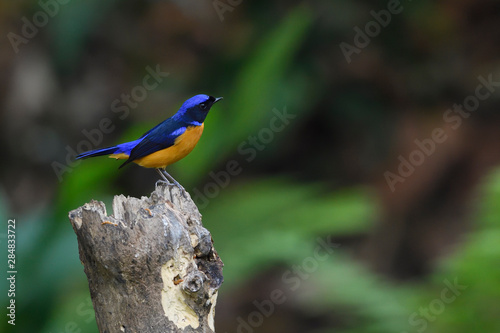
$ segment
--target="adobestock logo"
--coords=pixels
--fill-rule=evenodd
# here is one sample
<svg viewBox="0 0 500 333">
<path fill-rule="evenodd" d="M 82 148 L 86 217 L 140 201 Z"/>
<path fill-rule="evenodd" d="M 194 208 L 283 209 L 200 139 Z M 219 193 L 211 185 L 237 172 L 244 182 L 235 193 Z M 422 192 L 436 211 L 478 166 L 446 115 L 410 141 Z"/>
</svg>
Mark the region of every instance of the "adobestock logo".
<svg viewBox="0 0 500 333">
<path fill-rule="evenodd" d="M 420 140 L 415 138 L 414 142 L 417 147 L 406 157 L 399 155 L 398 159 L 400 163 L 397 168 L 397 173 L 386 171 L 384 177 L 391 191 L 395 192 L 397 183 L 403 183 L 415 172 L 416 168 L 420 166 L 431 156 L 437 151 L 438 146 L 447 140 L 448 136 L 442 127 L 437 127 L 431 131 L 430 137 Z M 461 127 L 464 119 L 468 119 L 479 108 L 481 101 L 484 101 L 492 95 L 500 85 L 500 81 L 493 81 L 493 74 L 489 74 L 487 78 L 480 76 L 477 78 L 479 82 L 474 91 L 474 93 L 466 97 L 461 104 L 454 104 L 453 107 L 445 111 L 442 116 L 443 120 L 452 130 L 456 130 Z"/>
<path fill-rule="evenodd" d="M 446 308 L 446 305 L 450 304 L 458 298 L 467 287 L 466 285 L 460 285 L 456 276 L 452 283 L 447 279 L 444 280 L 445 288 L 442 289 L 439 297 L 430 301 L 427 307 L 420 307 L 418 311 L 411 314 L 408 319 L 408 323 L 415 328 L 416 332 L 421 333 L 427 329 L 429 322 L 434 322 L 437 318 L 437 316 L 443 313 Z M 410 332 L 404 331 L 403 333 L 408 333 Z"/>
<path fill-rule="evenodd" d="M 215 10 L 216 11 L 221 22 L 223 22 L 225 18 L 224 17 L 224 13 L 229 11 L 230 12 L 231 12 L 244 1 L 242 0 L 228 0 L 224 1 L 220 0 L 214 0 L 212 3 Z"/>
<path fill-rule="evenodd" d="M 60 12 L 60 6 L 68 4 L 70 0 L 40 0 L 38 4 L 41 9 L 35 12 L 30 20 L 25 15 L 21 19 L 22 24 L 21 31 L 21 35 L 11 32 L 6 35 L 16 55 L 19 51 L 19 46 L 22 44 L 28 44 L 31 39 L 35 38 L 38 34 L 40 29 L 46 26 L 51 18 L 55 17 Z"/>
<path fill-rule="evenodd" d="M 264 324 L 265 319 L 271 317 L 276 311 L 279 305 L 284 304 L 290 297 L 290 293 L 298 290 L 304 281 L 308 280 L 319 268 L 321 263 L 329 259 L 341 245 L 333 242 L 329 235 L 326 239 L 320 238 L 316 238 L 316 245 L 312 254 L 302 260 L 301 264 L 294 265 L 283 273 L 281 277 L 282 288 L 277 288 L 271 291 L 267 299 L 260 300 L 254 300 L 252 303 L 255 309 L 244 318 L 239 315 L 236 319 L 238 325 L 236 331 L 238 333 L 255 333 L 256 329 Z"/>
<path fill-rule="evenodd" d="M 271 112 L 275 115 L 269 120 L 269 126 L 260 129 L 256 135 L 251 135 L 245 140 L 239 144 L 237 150 L 240 155 L 245 157 L 245 161 L 249 163 L 255 160 L 259 152 L 264 150 L 275 139 L 275 134 L 284 130 L 292 119 L 296 118 L 296 115 L 288 113 L 286 106 L 281 111 L 275 108 Z M 208 206 L 210 200 L 218 196 L 221 189 L 227 187 L 230 183 L 232 177 L 239 175 L 243 170 L 241 163 L 234 159 L 227 162 L 225 169 L 217 172 L 212 171 L 208 174 L 211 180 L 204 185 L 201 189 L 197 188 L 193 188 L 193 200 L 196 204 L 198 208 L 204 208 Z"/>
<path fill-rule="evenodd" d="M 368 22 L 364 25 L 364 29 L 361 29 L 358 25 L 353 28 L 355 35 L 353 41 L 353 45 L 346 42 L 343 42 L 339 44 L 341 50 L 346 60 L 349 64 L 351 63 L 353 54 L 360 54 L 362 50 L 368 46 L 373 38 L 377 37 L 381 33 L 382 29 L 387 27 L 391 23 L 393 14 L 394 15 L 400 14 L 403 10 L 400 0 L 390 0 L 387 4 L 387 9 L 383 9 L 379 11 L 371 10 L 370 15 L 375 19 Z"/>
</svg>

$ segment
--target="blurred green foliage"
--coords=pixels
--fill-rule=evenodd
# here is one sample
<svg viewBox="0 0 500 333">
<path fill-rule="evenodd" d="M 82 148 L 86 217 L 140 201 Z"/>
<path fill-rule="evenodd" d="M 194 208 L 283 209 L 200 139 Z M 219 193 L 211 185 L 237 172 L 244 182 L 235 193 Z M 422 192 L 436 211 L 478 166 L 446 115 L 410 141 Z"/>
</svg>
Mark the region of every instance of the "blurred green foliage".
<svg viewBox="0 0 500 333">
<path fill-rule="evenodd" d="M 344 317 L 343 327 L 335 332 L 377 332 L 384 333 L 417 332 L 424 324 L 412 325 L 410 316 L 440 297 L 445 280 L 457 280 L 468 288 L 431 321 L 426 322 L 426 332 L 499 332 L 500 272 L 497 267 L 500 260 L 500 229 L 498 223 L 500 216 L 500 171 L 487 180 L 473 232 L 464 241 L 464 246 L 450 258 L 443 259 L 438 268 L 426 281 L 398 284 L 378 276 L 360 264 L 341 245 L 328 260 L 322 261 L 308 282 L 316 285 L 312 292 L 297 291 L 298 306 L 311 312 L 322 313 L 342 308 Z M 303 184 L 283 174 L 279 177 L 264 177 L 252 180 L 234 177 L 229 185 L 202 210 L 205 225 L 211 232 L 217 249 L 225 264 L 223 293 L 229 293 L 272 266 L 292 267 L 312 255 L 318 237 L 329 235 L 341 237 L 363 233 L 370 229 L 380 217 L 378 200 L 368 187 L 356 186 L 333 191 L 321 183 Z M 117 194 L 113 184 L 119 176 L 116 170 L 116 162 L 106 159 L 92 159 L 65 176 L 54 204 L 47 210 L 31 212 L 21 217 L 23 228 L 19 234 L 17 253 L 18 259 L 17 332 L 97 332 L 85 278 L 78 256 L 76 238 L 67 219 L 68 212 L 92 198 L 105 201 L 109 209 L 112 195 Z M 286 107 L 301 120 L 306 110 L 305 104 L 314 102 L 321 83 L 311 81 L 294 62 L 313 25 L 313 17 L 307 6 L 299 5 L 278 21 L 261 39 L 256 41 L 232 81 L 226 82 L 224 99 L 209 116 L 203 139 L 193 154 L 172 167 L 188 189 L 201 184 L 209 170 L 216 170 L 246 138 L 268 124 L 274 108 L 282 109 Z M 57 63 L 65 69 L 71 68 L 77 56 L 82 53 L 84 38 L 101 13 L 96 8 L 102 9 L 100 2 L 93 1 L 86 4 L 79 2 L 56 20 L 51 28 L 58 37 L 55 49 Z M 136 124 L 125 133 L 119 141 L 136 138 L 152 124 Z M 273 154 L 278 145 L 273 141 L 262 155 Z M 13 328 L 2 319 L 0 326 L 2 333 Z M 368 109 L 348 102 L 341 108 Z M 280 136 L 286 137 L 294 126 L 293 122 Z M 0 201 L 0 211 L 3 216 L 6 209 Z M 67 28 L 76 33 L 66 35 Z M 3 270 L 2 283 L 6 281 Z"/>
<path fill-rule="evenodd" d="M 181 161 L 178 165 L 179 172 L 185 172 L 190 180 L 196 182 L 205 174 L 236 149 L 238 145 L 250 134 L 267 125 L 272 115 L 272 108 L 281 109 L 287 106 L 281 104 L 283 100 L 294 106 L 294 112 L 299 113 L 307 108 L 300 108 L 306 103 L 309 90 L 303 89 L 303 81 L 297 88 L 297 82 L 289 80 L 289 67 L 299 47 L 304 41 L 306 33 L 312 22 L 311 14 L 305 6 L 298 6 L 277 27 L 261 40 L 244 64 L 231 85 L 233 89 L 227 91 L 224 101 L 217 106 L 218 111 L 210 114 L 204 135 L 204 139 L 199 145 L 198 152 L 192 159 Z M 280 90 L 296 93 L 285 99 L 280 94 Z"/>
</svg>

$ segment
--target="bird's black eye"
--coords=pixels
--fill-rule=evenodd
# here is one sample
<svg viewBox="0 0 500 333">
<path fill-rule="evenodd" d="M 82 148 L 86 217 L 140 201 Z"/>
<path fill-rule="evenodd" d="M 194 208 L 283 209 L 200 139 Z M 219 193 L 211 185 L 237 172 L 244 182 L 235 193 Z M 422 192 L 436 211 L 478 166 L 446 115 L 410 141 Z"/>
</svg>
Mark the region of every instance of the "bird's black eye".
<svg viewBox="0 0 500 333">
<path fill-rule="evenodd" d="M 205 103 L 201 103 L 200 105 L 199 103 L 200 108 L 204 110 L 205 108 L 206 110 L 207 105 Z"/>
</svg>

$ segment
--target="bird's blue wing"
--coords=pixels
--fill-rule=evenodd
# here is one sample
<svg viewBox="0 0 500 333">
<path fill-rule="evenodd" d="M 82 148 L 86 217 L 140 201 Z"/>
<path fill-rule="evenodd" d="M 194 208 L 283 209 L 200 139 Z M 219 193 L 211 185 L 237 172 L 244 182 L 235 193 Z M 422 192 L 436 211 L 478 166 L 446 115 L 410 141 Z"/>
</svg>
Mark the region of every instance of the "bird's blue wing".
<svg viewBox="0 0 500 333">
<path fill-rule="evenodd" d="M 177 137 L 184 133 L 186 131 L 186 127 L 171 118 L 169 118 L 141 136 L 140 142 L 131 150 L 129 157 L 120 167 L 120 168 L 135 160 L 149 155 L 157 151 L 173 146 Z"/>
</svg>

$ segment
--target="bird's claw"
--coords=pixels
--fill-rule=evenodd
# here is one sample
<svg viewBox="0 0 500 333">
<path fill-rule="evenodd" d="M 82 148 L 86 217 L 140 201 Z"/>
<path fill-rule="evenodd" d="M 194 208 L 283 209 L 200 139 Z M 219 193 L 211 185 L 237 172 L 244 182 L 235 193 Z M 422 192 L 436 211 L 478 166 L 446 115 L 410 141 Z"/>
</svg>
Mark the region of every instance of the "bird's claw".
<svg viewBox="0 0 500 333">
<path fill-rule="evenodd" d="M 175 183 L 171 182 L 161 179 L 160 179 L 156 181 L 155 186 L 158 186 L 158 184 L 164 184 L 168 186 L 173 186 L 177 187 L 180 191 L 184 198 L 188 198 L 186 196 L 186 191 L 183 186 L 178 183 Z"/>
<path fill-rule="evenodd" d="M 160 179 L 156 181 L 155 185 L 157 188 L 158 184 L 164 184 L 168 186 L 172 185 L 176 185 L 168 181 L 161 179 Z"/>
</svg>

